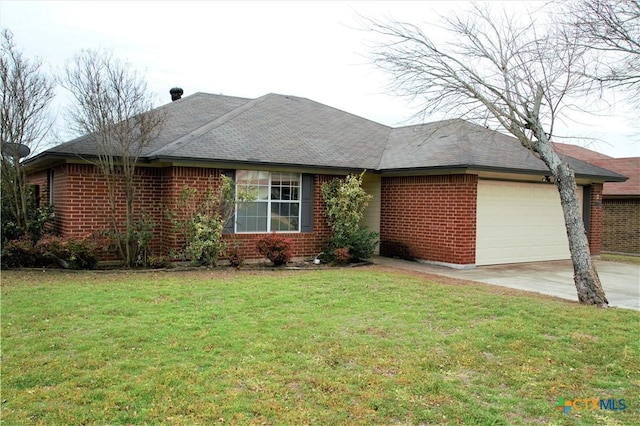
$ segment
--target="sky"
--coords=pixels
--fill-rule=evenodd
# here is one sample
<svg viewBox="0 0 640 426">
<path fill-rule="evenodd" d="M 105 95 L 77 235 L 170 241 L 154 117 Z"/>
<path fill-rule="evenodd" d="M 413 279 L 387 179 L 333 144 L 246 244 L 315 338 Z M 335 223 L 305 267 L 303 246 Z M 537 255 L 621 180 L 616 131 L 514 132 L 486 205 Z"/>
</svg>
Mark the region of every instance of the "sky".
<svg viewBox="0 0 640 426">
<path fill-rule="evenodd" d="M 393 19 L 416 23 L 433 22 L 438 16 L 466 6 L 467 2 L 391 1 L 285 1 L 234 1 L 32 1 L 0 0 L 0 27 L 11 30 L 18 47 L 28 57 L 42 60 L 48 72 L 59 75 L 66 62 L 82 49 L 106 49 L 144 74 L 150 91 L 155 95 L 157 105 L 170 102 L 169 90 L 173 87 L 183 87 L 184 96 L 199 92 L 254 98 L 270 93 L 304 97 L 389 126 L 399 126 L 416 123 L 417 106 L 406 99 L 393 95 L 389 90 L 390 76 L 372 65 L 368 57 L 373 34 L 362 29 L 359 16 L 380 20 Z M 633 116 L 622 103 L 613 103 L 614 107 L 597 115 L 581 115 L 566 124 L 565 134 L 577 137 L 565 142 L 578 144 L 614 157 L 640 156 L 640 132 Z M 70 137 L 65 131 L 62 108 L 71 98 L 59 87 L 54 110 L 58 111 L 58 143 Z M 438 115 L 423 118 L 430 121 L 453 117 Z"/>
</svg>

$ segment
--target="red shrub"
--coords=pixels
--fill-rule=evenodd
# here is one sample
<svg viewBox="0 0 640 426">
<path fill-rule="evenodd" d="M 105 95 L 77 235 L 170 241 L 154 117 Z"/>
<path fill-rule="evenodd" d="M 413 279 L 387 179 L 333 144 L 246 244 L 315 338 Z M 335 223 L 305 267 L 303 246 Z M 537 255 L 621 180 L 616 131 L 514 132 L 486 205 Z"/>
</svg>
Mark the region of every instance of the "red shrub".
<svg viewBox="0 0 640 426">
<path fill-rule="evenodd" d="M 336 248 L 334 252 L 335 260 L 336 262 L 341 264 L 345 264 L 349 262 L 351 258 L 351 256 L 349 248 L 343 247 L 345 248 Z"/>
<path fill-rule="evenodd" d="M 256 247 L 260 254 L 261 254 L 270 260 L 275 266 L 284 265 L 293 257 L 293 242 L 291 239 L 282 237 L 278 235 L 274 232 L 256 241 Z"/>
</svg>

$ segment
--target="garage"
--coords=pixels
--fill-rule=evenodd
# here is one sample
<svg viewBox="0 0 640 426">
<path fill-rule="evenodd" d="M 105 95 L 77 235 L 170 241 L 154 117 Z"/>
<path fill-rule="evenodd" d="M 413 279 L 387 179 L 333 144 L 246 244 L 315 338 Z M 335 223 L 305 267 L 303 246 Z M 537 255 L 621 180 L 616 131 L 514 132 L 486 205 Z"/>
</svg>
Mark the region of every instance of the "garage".
<svg viewBox="0 0 640 426">
<path fill-rule="evenodd" d="M 554 184 L 478 180 L 476 246 L 476 265 L 484 265 L 569 259 L 570 255 L 559 194 Z M 582 187 L 578 187 L 581 206 L 582 204 Z"/>
</svg>

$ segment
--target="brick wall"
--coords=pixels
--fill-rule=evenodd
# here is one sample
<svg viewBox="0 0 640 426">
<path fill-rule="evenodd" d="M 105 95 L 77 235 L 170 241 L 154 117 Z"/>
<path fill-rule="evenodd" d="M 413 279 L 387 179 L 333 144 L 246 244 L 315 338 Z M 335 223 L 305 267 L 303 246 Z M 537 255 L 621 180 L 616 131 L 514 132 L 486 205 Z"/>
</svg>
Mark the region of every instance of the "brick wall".
<svg viewBox="0 0 640 426">
<path fill-rule="evenodd" d="M 136 215 L 143 214 L 155 224 L 154 235 L 150 247 L 153 255 L 168 255 L 179 250 L 184 242 L 184 236 L 176 229 L 167 215 L 167 211 L 173 211 L 183 218 L 185 212 L 177 209 L 179 197 L 184 187 L 195 188 L 197 192 L 196 204 L 201 202 L 207 188 L 211 186 L 214 191 L 218 188 L 221 173 L 219 169 L 182 167 L 153 168 L 137 167 L 135 178 L 136 189 L 135 206 Z M 53 229 L 63 236 L 84 237 L 98 231 L 108 229 L 110 225 L 110 209 L 106 182 L 99 170 L 92 165 L 82 164 L 65 164 L 54 168 L 54 212 Z M 331 232 L 324 216 L 325 207 L 320 188 L 323 183 L 329 181 L 334 176 L 314 175 L 314 232 L 282 234 L 294 240 L 294 257 L 313 257 L 321 251 Z M 256 259 L 261 257 L 255 248 L 255 242 L 262 234 L 240 234 L 235 236 L 243 247 L 243 253 L 247 259 Z M 42 189 L 48 178 L 47 171 L 32 174 L 29 178 L 30 182 L 41 185 L 42 206 L 49 203 L 48 192 Z M 124 226 L 125 212 L 125 197 L 121 191 L 117 196 L 117 216 L 120 226 Z M 108 252 L 103 255 L 102 260 L 117 260 L 116 252 Z M 46 199 L 42 198 L 46 192 Z"/>
<path fill-rule="evenodd" d="M 297 258 L 310 258 L 314 257 L 324 249 L 326 242 L 330 236 L 331 232 L 324 215 L 325 208 L 325 204 L 322 198 L 321 188 L 322 184 L 331 180 L 335 176 L 319 175 L 314 176 L 313 232 L 279 233 L 277 234 L 283 237 L 293 239 L 293 256 Z M 234 239 L 241 244 L 241 253 L 247 259 L 262 259 L 255 246 L 258 239 L 262 238 L 265 234 L 236 234 L 232 236 L 225 236 L 232 246 L 231 240 Z"/>
<path fill-rule="evenodd" d="M 65 164 L 54 169 L 54 216 L 53 227 L 60 235 L 82 238 L 110 228 L 111 214 L 106 180 L 94 165 L 83 164 Z M 161 173 L 160 169 L 138 167 L 135 172 L 134 181 L 136 186 L 135 199 L 135 212 L 137 218 L 142 218 L 155 224 L 160 224 L 163 219 L 163 208 L 161 200 L 161 189 L 158 184 Z M 116 195 L 116 204 L 118 225 L 122 233 L 125 227 L 125 200 L 124 193 L 121 189 Z M 150 246 L 156 249 L 162 242 L 162 232 L 155 233 Z M 103 254 L 104 260 L 112 260 L 117 258 L 116 253 L 111 250 Z"/>
<path fill-rule="evenodd" d="M 28 180 L 29 184 L 38 186 L 39 190 L 40 206 L 44 207 L 49 205 L 49 193 L 48 178 L 48 174 L 46 170 L 28 176 Z"/>
<path fill-rule="evenodd" d="M 475 263 L 477 175 L 447 175 L 443 176 L 383 177 L 381 187 L 381 254 L 387 256 L 396 256 L 463 265 Z"/>
<path fill-rule="evenodd" d="M 587 231 L 591 255 L 600 255 L 602 248 L 602 223 L 603 217 L 602 196 L 603 184 L 591 184 L 590 211 L 590 229 Z"/>
<path fill-rule="evenodd" d="M 38 207 L 46 207 L 50 205 L 49 179 L 48 170 L 44 170 L 39 172 L 32 174 L 27 177 L 29 184 L 37 186 L 38 190 Z M 54 231 L 54 225 L 53 221 L 49 221 L 45 226 L 44 230 L 50 231 Z"/>
<path fill-rule="evenodd" d="M 201 201 L 206 189 L 210 186 L 216 190 L 218 186 L 221 172 L 217 169 L 192 168 L 188 167 L 173 167 L 164 169 L 162 183 L 164 190 L 162 195 L 164 206 L 176 212 L 178 218 L 184 217 L 184 212 L 177 208 L 179 204 L 177 201 L 184 187 L 194 188 L 198 191 L 197 202 Z M 294 241 L 294 257 L 312 257 L 321 252 L 330 234 L 330 230 L 324 217 L 325 204 L 322 200 L 321 185 L 334 177 L 321 175 L 314 175 L 314 203 L 313 224 L 314 232 L 290 233 L 278 233 Z M 255 249 L 255 242 L 265 234 L 236 234 L 234 235 L 225 235 L 225 239 L 231 244 L 232 239 L 236 241 L 241 245 L 241 254 L 247 259 L 259 259 L 263 257 Z M 162 224 L 163 234 L 163 252 L 178 251 L 184 244 L 184 236 L 177 232 L 170 220 L 166 219 Z"/>
<path fill-rule="evenodd" d="M 635 254 L 640 255 L 640 198 L 633 199 L 603 199 L 603 206 L 602 250 L 608 252 Z"/>
<path fill-rule="evenodd" d="M 184 188 L 186 187 L 195 189 L 197 192 L 194 204 L 198 204 L 202 202 L 206 191 L 209 186 L 215 190 L 219 187 L 220 172 L 218 169 L 210 168 L 175 167 L 163 168 L 160 185 L 163 189 L 161 193 L 161 198 L 165 212 L 173 212 L 176 214 L 176 219 L 183 219 L 187 213 L 180 205 L 178 201 Z M 160 232 L 163 237 L 160 252 L 166 255 L 172 252 L 178 252 L 184 243 L 184 237 L 178 229 L 177 231 L 166 213 L 164 214 Z M 186 208 L 189 210 L 195 209 L 195 205 Z"/>
</svg>

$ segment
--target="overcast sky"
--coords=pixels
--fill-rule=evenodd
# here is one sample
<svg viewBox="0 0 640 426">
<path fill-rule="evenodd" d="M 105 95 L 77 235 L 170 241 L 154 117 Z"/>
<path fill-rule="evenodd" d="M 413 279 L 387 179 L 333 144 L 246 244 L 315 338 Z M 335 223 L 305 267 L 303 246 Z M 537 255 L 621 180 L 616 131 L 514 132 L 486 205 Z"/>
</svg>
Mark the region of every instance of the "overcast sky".
<svg viewBox="0 0 640 426">
<path fill-rule="evenodd" d="M 145 73 L 149 88 L 157 97 L 157 104 L 170 102 L 169 88 L 177 86 L 183 88 L 186 96 L 198 92 L 253 98 L 272 93 L 300 96 L 391 126 L 398 126 L 416 122 L 408 121 L 417 110 L 404 99 L 388 94 L 387 86 L 390 77 L 370 64 L 367 45 L 373 35 L 358 29 L 358 14 L 375 19 L 393 18 L 415 23 L 434 21 L 439 13 L 465 7 L 466 2 L 411 2 L 389 1 L 370 2 L 306 1 L 295 2 L 151 1 L 73 1 L 69 2 L 0 0 L 0 26 L 12 31 L 18 46 L 29 57 L 39 57 L 53 73 L 63 68 L 65 61 L 84 48 L 107 48 L 117 57 L 129 61 L 135 68 Z M 619 115 L 612 111 L 601 117 L 580 117 L 581 123 L 570 123 L 571 134 L 603 138 L 602 142 L 574 142 L 615 157 L 640 156 L 639 129 L 632 127 L 631 114 Z M 57 104 L 63 104 L 65 99 L 61 92 Z M 426 121 L 445 118 L 427 116 Z"/>
</svg>

